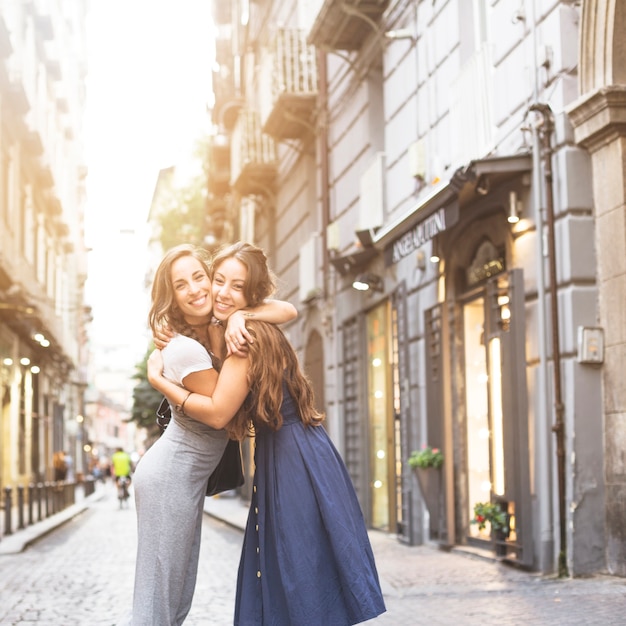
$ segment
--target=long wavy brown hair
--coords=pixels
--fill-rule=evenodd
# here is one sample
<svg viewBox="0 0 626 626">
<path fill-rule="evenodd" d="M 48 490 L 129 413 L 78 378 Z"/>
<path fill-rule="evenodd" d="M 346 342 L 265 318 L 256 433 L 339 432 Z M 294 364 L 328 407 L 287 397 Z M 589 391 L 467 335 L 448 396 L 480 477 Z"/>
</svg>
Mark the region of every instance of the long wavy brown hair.
<svg viewBox="0 0 626 626">
<path fill-rule="evenodd" d="M 174 331 L 197 340 L 210 352 L 210 347 L 201 340 L 192 326 L 187 323 L 175 300 L 175 295 L 171 278 L 172 265 L 181 258 L 188 256 L 197 259 L 210 278 L 211 257 L 207 251 L 199 247 L 189 244 L 181 244 L 167 251 L 156 271 L 151 292 L 151 306 L 148 319 L 153 335 L 157 329 L 168 326 Z"/>
<path fill-rule="evenodd" d="M 297 407 L 301 421 L 306 426 L 318 426 L 324 421 L 324 415 L 318 412 L 314 404 L 314 395 L 311 383 L 301 368 L 296 352 L 280 328 L 270 323 L 251 320 L 246 325 L 254 339 L 253 343 L 249 344 L 248 353 L 249 368 L 247 378 L 250 391 L 241 409 L 228 428 L 233 437 L 242 438 L 248 432 L 250 425 L 256 430 L 267 428 L 275 431 L 281 428 L 284 421 L 280 411 L 283 400 L 283 384 L 284 382 Z"/>
<path fill-rule="evenodd" d="M 280 410 L 283 399 L 283 380 L 296 403 L 301 420 L 307 426 L 320 424 L 325 417 L 314 408 L 314 396 L 311 384 L 301 369 L 296 352 L 280 329 L 272 324 L 250 319 L 245 325 L 255 340 L 248 347 L 248 383 L 250 391 L 241 409 L 226 428 L 232 438 L 242 439 L 255 429 L 266 427 L 276 431 L 282 426 L 283 420 Z M 261 248 L 245 242 L 239 242 L 217 250 L 212 262 L 209 275 L 212 281 L 222 262 L 230 258 L 236 258 L 247 268 L 247 275 L 244 287 L 244 296 L 248 307 L 259 306 L 276 291 L 276 278 L 269 268 L 266 255 Z"/>
</svg>

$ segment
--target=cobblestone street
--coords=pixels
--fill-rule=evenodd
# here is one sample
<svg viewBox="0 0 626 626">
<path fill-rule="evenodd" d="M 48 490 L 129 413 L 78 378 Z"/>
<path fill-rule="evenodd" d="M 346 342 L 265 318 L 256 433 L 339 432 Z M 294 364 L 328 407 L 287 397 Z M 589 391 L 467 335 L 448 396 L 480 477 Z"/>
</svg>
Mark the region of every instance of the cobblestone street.
<svg viewBox="0 0 626 626">
<path fill-rule="evenodd" d="M 548 579 L 511 568 L 503 564 L 457 552 L 447 553 L 430 546 L 408 548 L 389 535 L 372 531 L 371 536 L 388 610 L 386 614 L 368 624 L 380 626 L 406 626 L 422 623 L 432 625 L 516 625 L 520 624 L 607 625 L 624 624 L 626 611 L 626 580 L 606 576 L 572 580 Z M 131 606 L 136 536 L 134 506 L 120 510 L 112 485 L 99 486 L 99 494 L 84 512 L 40 539 L 18 554 L 0 554 L 0 625 L 76 626 L 115 625 Z M 242 537 L 240 526 L 245 518 L 245 508 L 237 499 L 212 500 L 205 521 L 199 574 L 194 603 L 185 626 L 227 626 L 232 623 L 236 573 Z M 219 519 L 221 509 L 226 523 Z"/>
<path fill-rule="evenodd" d="M 136 520 L 132 497 L 129 508 L 120 509 L 113 486 L 99 487 L 105 493 L 84 512 L 40 540 L 20 554 L 0 556 L 0 624 L 5 625 L 76 626 L 115 625 L 131 608 L 136 540 Z M 234 584 L 242 533 L 207 516 L 203 530 L 203 539 L 197 588 L 191 613 L 185 623 L 193 626 L 231 624 L 235 590 Z"/>
</svg>

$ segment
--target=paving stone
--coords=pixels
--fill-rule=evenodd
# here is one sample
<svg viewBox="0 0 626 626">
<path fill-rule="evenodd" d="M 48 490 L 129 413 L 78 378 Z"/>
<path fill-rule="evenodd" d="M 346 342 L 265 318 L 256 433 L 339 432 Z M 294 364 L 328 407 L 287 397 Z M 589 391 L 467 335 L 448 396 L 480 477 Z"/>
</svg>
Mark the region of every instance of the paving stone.
<svg viewBox="0 0 626 626">
<path fill-rule="evenodd" d="M 373 626 L 412 626 L 417 623 L 432 626 L 517 626 L 521 625 L 610 626 L 626 623 L 626 579 L 607 576 L 579 579 L 559 579 L 526 572 L 500 562 L 457 551 L 445 552 L 432 545 L 411 547 L 399 542 L 394 536 L 372 530 L 370 534 L 387 606 L 387 613 L 366 623 Z M 4 626 L 115 626 L 131 608 L 136 542 L 136 515 L 133 505 L 120 510 L 113 486 L 108 483 L 84 511 L 16 554 L 0 554 L 0 624 Z M 237 499 L 208 499 L 197 585 L 193 605 L 184 626 L 229 626 L 232 622 L 236 577 L 242 538 L 241 526 L 245 523 L 246 509 Z"/>
</svg>

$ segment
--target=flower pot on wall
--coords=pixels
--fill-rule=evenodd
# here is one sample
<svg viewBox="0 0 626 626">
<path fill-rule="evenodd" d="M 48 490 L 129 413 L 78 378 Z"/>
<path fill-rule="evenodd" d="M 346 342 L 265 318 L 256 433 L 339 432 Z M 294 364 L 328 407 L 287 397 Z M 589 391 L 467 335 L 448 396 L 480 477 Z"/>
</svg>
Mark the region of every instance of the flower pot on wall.
<svg viewBox="0 0 626 626">
<path fill-rule="evenodd" d="M 443 495 L 442 490 L 442 472 L 440 468 L 435 468 L 431 467 L 427 468 L 415 467 L 414 471 L 417 478 L 422 496 L 430 515 L 430 524 L 431 534 L 433 530 L 438 537 L 439 534 L 440 523 L 442 516 Z"/>
</svg>

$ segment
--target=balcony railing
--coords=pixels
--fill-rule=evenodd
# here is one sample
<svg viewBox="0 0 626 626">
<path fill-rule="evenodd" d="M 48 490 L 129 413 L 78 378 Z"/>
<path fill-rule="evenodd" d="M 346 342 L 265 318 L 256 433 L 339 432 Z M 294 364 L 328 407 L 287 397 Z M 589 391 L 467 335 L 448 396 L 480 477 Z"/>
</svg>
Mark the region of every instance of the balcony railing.
<svg viewBox="0 0 626 626">
<path fill-rule="evenodd" d="M 389 4 L 389 0 L 355 0 L 351 3 L 341 0 L 325 0 L 315 20 L 308 37 L 308 42 L 316 47 L 337 50 L 355 51 L 360 49 L 364 41 L 374 32 L 381 17 Z"/>
<path fill-rule="evenodd" d="M 272 85 L 270 111 L 264 118 L 263 130 L 278 140 L 300 138 L 308 131 L 312 131 L 317 100 L 318 86 L 318 78 L 315 48 L 307 44 L 305 31 L 293 29 L 281 29 L 276 37 L 272 54 L 267 57 L 271 67 Z"/>
<path fill-rule="evenodd" d="M 277 160 L 274 140 L 262 131 L 259 112 L 248 109 L 241 109 L 238 119 L 232 135 L 231 148 L 231 186 L 242 195 L 265 194 L 273 189 L 277 171 Z"/>
</svg>

